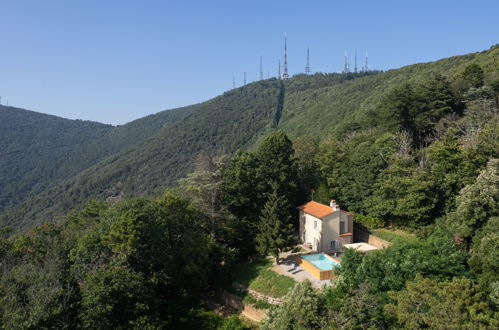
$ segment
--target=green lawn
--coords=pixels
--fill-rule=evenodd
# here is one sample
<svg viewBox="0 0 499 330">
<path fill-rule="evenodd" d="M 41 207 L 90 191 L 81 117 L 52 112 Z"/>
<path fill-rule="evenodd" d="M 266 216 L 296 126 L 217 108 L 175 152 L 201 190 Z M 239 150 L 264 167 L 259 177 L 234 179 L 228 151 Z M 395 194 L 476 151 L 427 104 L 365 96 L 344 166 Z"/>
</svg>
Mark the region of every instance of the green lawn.
<svg viewBox="0 0 499 330">
<path fill-rule="evenodd" d="M 247 294 L 244 298 L 243 301 L 243 303 L 251 305 L 256 308 L 259 309 L 269 309 L 272 305 L 270 304 L 266 301 L 258 299 L 252 295 L 251 294 Z"/>
<path fill-rule="evenodd" d="M 283 297 L 286 294 L 293 288 L 296 283 L 294 279 L 283 275 L 278 274 L 269 269 L 272 265 L 271 260 L 259 260 L 257 261 L 240 264 L 235 267 L 232 278 L 232 282 L 236 282 L 265 295 L 277 298 Z"/>
<path fill-rule="evenodd" d="M 394 229 L 380 228 L 378 229 L 373 229 L 369 230 L 372 235 L 379 237 L 385 240 L 394 243 L 392 242 L 403 241 L 411 241 L 418 240 L 418 239 L 414 234 L 410 233 L 407 232 L 400 229 Z"/>
</svg>

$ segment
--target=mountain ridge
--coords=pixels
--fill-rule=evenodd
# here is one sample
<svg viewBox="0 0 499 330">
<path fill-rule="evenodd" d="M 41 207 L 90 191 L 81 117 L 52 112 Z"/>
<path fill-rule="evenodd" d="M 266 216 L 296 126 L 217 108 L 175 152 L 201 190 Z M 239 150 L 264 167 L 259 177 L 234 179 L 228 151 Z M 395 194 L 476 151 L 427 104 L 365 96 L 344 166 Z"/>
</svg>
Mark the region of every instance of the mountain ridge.
<svg viewBox="0 0 499 330">
<path fill-rule="evenodd" d="M 194 157 L 201 153 L 231 153 L 240 148 L 251 148 L 267 133 L 277 128 L 294 137 L 306 135 L 322 139 L 331 136 L 340 136 L 353 127 L 370 111 L 374 111 L 385 93 L 403 83 L 421 81 L 433 74 L 442 74 L 453 80 L 469 63 L 477 63 L 482 66 L 487 80 L 496 78 L 499 65 L 499 48 L 495 46 L 486 51 L 443 59 L 433 62 L 416 64 L 383 72 L 369 72 L 356 75 L 330 74 L 298 75 L 283 81 L 274 78 L 256 82 L 228 91 L 205 102 L 181 108 L 164 111 L 144 117 L 108 131 L 105 138 L 99 140 L 99 145 L 109 147 L 110 153 L 98 153 L 97 160 L 85 168 L 56 182 L 21 201 L 0 215 L 0 223 L 26 228 L 33 224 L 48 220 L 82 204 L 88 198 L 101 199 L 156 194 L 192 170 Z"/>
</svg>

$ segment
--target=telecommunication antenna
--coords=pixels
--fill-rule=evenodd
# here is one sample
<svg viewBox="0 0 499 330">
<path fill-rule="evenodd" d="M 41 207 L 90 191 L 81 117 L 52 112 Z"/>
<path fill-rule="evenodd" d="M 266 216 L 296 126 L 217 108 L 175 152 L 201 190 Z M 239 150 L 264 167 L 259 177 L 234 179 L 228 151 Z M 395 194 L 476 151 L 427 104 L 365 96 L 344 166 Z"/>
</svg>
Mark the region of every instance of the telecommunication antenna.
<svg viewBox="0 0 499 330">
<path fill-rule="evenodd" d="M 350 73 L 349 72 L 349 64 L 347 51 L 345 50 L 344 67 L 343 73 L 346 74 Z"/>
<path fill-rule="evenodd" d="M 366 71 L 366 73 L 369 69 L 368 62 L 368 53 L 366 50 L 365 57 L 365 64 L 364 71 Z"/>
<path fill-rule="evenodd" d="M 264 79 L 263 72 L 263 67 L 262 56 L 260 56 L 260 80 L 263 80 Z"/>
<path fill-rule="evenodd" d="M 282 78 L 285 79 L 289 78 L 288 70 L 287 55 L 287 33 L 285 33 L 284 44 L 284 62 L 283 69 Z"/>
<path fill-rule="evenodd" d="M 233 90 L 236 86 L 235 85 L 235 78 L 233 75 L 232 82 L 232 84 Z"/>
<path fill-rule="evenodd" d="M 358 72 L 357 63 L 357 49 L 355 49 L 355 63 L 354 72 L 356 73 Z"/>
<path fill-rule="evenodd" d="M 246 72 L 244 72 L 244 85 L 246 85 Z"/>
<path fill-rule="evenodd" d="M 310 74 L 310 64 L 309 51 L 309 47 L 307 47 L 307 59 L 306 63 L 305 72 L 306 74 Z"/>
</svg>

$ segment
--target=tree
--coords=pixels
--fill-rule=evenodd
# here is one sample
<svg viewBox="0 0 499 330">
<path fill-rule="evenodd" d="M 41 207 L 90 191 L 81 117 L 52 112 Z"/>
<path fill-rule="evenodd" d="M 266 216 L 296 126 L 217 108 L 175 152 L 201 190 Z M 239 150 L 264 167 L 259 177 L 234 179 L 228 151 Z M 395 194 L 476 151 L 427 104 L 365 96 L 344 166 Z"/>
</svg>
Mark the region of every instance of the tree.
<svg viewBox="0 0 499 330">
<path fill-rule="evenodd" d="M 22 262 L 0 275 L 0 324 L 7 329 L 65 328 L 69 329 L 75 321 L 73 306 L 75 292 L 71 286 L 61 279 L 64 269 L 61 261 L 51 257 L 41 264 Z"/>
<path fill-rule="evenodd" d="M 11 242 L 8 238 L 9 233 L 12 231 L 12 227 L 0 227 L 0 273 L 4 265 L 5 261 L 9 255 L 11 251 Z"/>
<path fill-rule="evenodd" d="M 223 182 L 224 202 L 232 213 L 240 219 L 244 219 L 253 220 L 258 219 L 259 210 L 263 204 L 259 191 L 256 189 L 258 185 L 257 180 L 256 170 L 258 166 L 258 162 L 256 158 L 252 153 L 242 150 L 238 150 L 231 160 L 224 172 L 223 177 Z"/>
<path fill-rule="evenodd" d="M 284 196 L 288 202 L 288 213 L 293 214 L 298 201 L 298 191 L 299 187 L 298 180 L 298 173 L 295 161 L 295 155 L 292 143 L 284 132 L 277 130 L 268 135 L 259 145 L 255 153 L 258 164 L 256 173 L 258 181 L 257 184 L 257 190 L 260 194 L 261 198 L 266 199 L 267 195 L 274 190 L 273 184 L 278 194 Z"/>
<path fill-rule="evenodd" d="M 250 152 L 239 150 L 235 155 L 224 172 L 223 182 L 224 200 L 229 210 L 236 218 L 235 228 L 239 237 L 241 256 L 248 256 L 254 253 L 255 240 L 258 230 L 259 219 L 262 213 L 262 208 L 275 187 L 279 196 L 283 196 L 286 201 L 286 208 L 282 210 L 287 218 L 296 214 L 296 208 L 299 192 L 298 178 L 292 143 L 282 131 L 275 131 L 264 138 L 255 152 Z"/>
<path fill-rule="evenodd" d="M 258 233 L 256 237 L 257 249 L 264 256 L 270 253 L 272 255 L 276 258 L 276 263 L 279 263 L 279 253 L 284 250 L 291 247 L 295 241 L 293 226 L 291 223 L 291 218 L 288 211 L 289 205 L 284 196 L 278 196 L 277 188 L 274 184 L 273 190 L 263 208 L 258 227 Z"/>
<path fill-rule="evenodd" d="M 460 79 L 464 82 L 465 86 L 469 89 L 471 87 L 478 88 L 484 85 L 484 72 L 482 68 L 478 64 L 474 63 L 473 63 L 466 66 L 460 75 Z"/>
<path fill-rule="evenodd" d="M 416 101 L 414 86 L 408 83 L 405 83 L 389 91 L 383 98 L 375 111 L 368 113 L 366 120 L 370 126 L 377 126 L 381 128 L 385 131 L 394 133 L 401 130 L 411 132 L 411 134 L 415 132 L 415 129 L 412 115 L 415 113 Z"/>
<path fill-rule="evenodd" d="M 499 209 L 497 206 L 499 202 L 499 159 L 491 159 L 486 168 L 480 174 L 474 183 L 465 187 L 461 190 L 457 199 L 457 207 L 455 211 L 450 213 L 447 218 L 447 222 L 452 232 L 460 239 L 464 239 L 469 248 L 472 237 L 476 234 L 478 230 L 484 226 L 491 217 L 499 216 Z"/>
<path fill-rule="evenodd" d="M 392 159 L 388 168 L 383 171 L 378 177 L 373 194 L 365 200 L 368 206 L 369 214 L 375 217 L 379 217 L 391 222 L 399 225 L 416 227 L 423 224 L 428 224 L 433 218 L 438 199 L 432 179 L 427 172 L 415 166 L 412 159 L 404 159 L 396 154 Z"/>
<path fill-rule="evenodd" d="M 351 293 L 342 297 L 335 309 L 327 309 L 325 317 L 320 321 L 330 329 L 381 329 L 385 328 L 385 324 L 382 305 L 378 296 L 372 292 L 370 283 L 361 283 L 358 288 L 354 289 Z"/>
<path fill-rule="evenodd" d="M 113 267 L 99 270 L 88 273 L 85 280 L 85 284 L 82 288 L 82 307 L 80 315 L 84 328 L 93 329 L 127 328 L 139 325 L 143 326 L 146 325 L 152 326 L 156 321 L 151 315 L 150 305 L 153 292 L 141 274 L 129 270 L 121 267 Z"/>
<path fill-rule="evenodd" d="M 499 109 L 499 79 L 496 79 L 490 83 L 490 86 L 493 92 L 494 92 L 494 96 L 497 109 L 498 107 Z"/>
<path fill-rule="evenodd" d="M 222 191 L 223 171 L 227 161 L 227 156 L 212 157 L 205 155 L 201 155 L 198 159 L 196 170 L 188 175 L 187 177 L 179 180 L 179 184 L 183 193 L 191 199 L 192 203 L 210 219 L 208 230 L 214 237 L 218 229 L 217 222 L 225 211 L 222 201 L 223 194 Z"/>
<path fill-rule="evenodd" d="M 484 290 L 488 290 L 490 285 L 494 282 L 499 281 L 499 217 L 491 217 L 483 227 L 478 232 L 473 238 L 471 253 L 471 257 L 469 260 L 470 267 L 477 277 Z"/>
<path fill-rule="evenodd" d="M 354 287 L 357 283 L 354 283 L 355 275 L 358 271 L 358 268 L 362 263 L 365 254 L 362 253 L 354 249 L 344 249 L 342 256 L 342 262 L 341 267 L 336 270 L 341 274 L 341 275 L 345 283 L 350 287 Z"/>
<path fill-rule="evenodd" d="M 262 328 L 265 329 L 319 329 L 319 310 L 321 303 L 319 294 L 316 289 L 314 289 L 309 281 L 305 281 L 297 284 L 295 286 L 284 298 L 284 302 L 282 304 L 273 306 L 268 313 L 268 317 Z"/>
<path fill-rule="evenodd" d="M 385 306 L 387 313 L 396 319 L 398 326 L 407 329 L 419 329 L 423 328 L 442 329 L 464 329 L 495 328 L 499 325 L 499 321 L 495 319 L 483 298 L 483 294 L 478 291 L 470 279 L 454 279 L 449 282 L 439 282 L 417 275 L 414 281 L 409 281 L 405 290 L 389 293 L 394 302 Z"/>
<path fill-rule="evenodd" d="M 418 84 L 415 89 L 415 107 L 410 115 L 412 119 L 414 129 L 413 136 L 416 147 L 420 148 L 426 146 L 435 139 L 434 128 L 439 121 L 446 116 L 458 110 L 457 104 L 449 82 L 444 76 L 437 74 L 422 83 Z"/>
<path fill-rule="evenodd" d="M 69 328 L 75 321 L 75 304 L 77 297 L 76 289 L 67 272 L 67 259 L 65 245 L 62 239 L 61 228 L 53 224 L 43 224 L 33 228 L 25 234 L 18 234 L 10 239 L 6 256 L 0 256 L 0 323 L 6 328 L 19 328 L 23 329 L 36 328 Z"/>
<path fill-rule="evenodd" d="M 392 134 L 387 133 L 377 137 L 371 133 L 354 135 L 341 143 L 333 139 L 325 141 L 321 144 L 317 159 L 318 164 L 320 164 L 321 173 L 323 180 L 328 186 L 329 194 L 323 202 L 327 202 L 332 198 L 338 200 L 342 206 L 351 211 L 358 212 L 365 212 L 365 199 L 373 193 L 375 180 L 379 174 L 387 165 L 387 160 L 393 152 L 395 146 L 395 142 Z M 324 198 L 324 194 L 319 190 L 317 197 Z"/>
<path fill-rule="evenodd" d="M 157 200 L 151 200 L 142 198 L 123 201 L 115 205 L 103 214 L 97 226 L 78 239 L 70 253 L 71 272 L 82 290 L 83 319 L 90 329 L 102 319 L 103 327 L 133 327 L 140 328 L 150 326 L 156 328 L 157 317 L 161 316 L 162 324 L 173 328 L 182 326 L 180 315 L 184 315 L 192 305 L 191 298 L 197 291 L 205 289 L 210 279 L 222 269 L 230 256 L 226 246 L 216 244 L 212 237 L 205 234 L 200 225 L 202 215 L 185 199 L 170 191 Z"/>
<path fill-rule="evenodd" d="M 431 237 L 425 241 L 399 242 L 383 250 L 372 252 L 364 256 L 360 264 L 353 264 L 358 262 L 358 257 L 354 254 L 342 260 L 342 268 L 345 267 L 346 282 L 353 288 L 365 282 L 369 282 L 373 291 L 380 292 L 386 292 L 392 290 L 401 290 L 407 280 L 412 280 L 418 273 L 433 279 L 444 280 L 457 276 L 464 276 L 468 275 L 466 262 L 468 255 L 457 248 L 450 234 L 438 226 Z"/>
<path fill-rule="evenodd" d="M 302 136 L 293 140 L 293 147 L 295 151 L 297 171 L 300 183 L 300 190 L 309 199 L 310 194 L 312 189 L 316 189 L 320 183 L 319 178 L 319 167 L 315 159 L 318 153 L 318 140 L 308 136 Z"/>
<path fill-rule="evenodd" d="M 459 136 L 458 130 L 454 128 L 450 128 L 446 132 L 439 140 L 435 142 L 425 149 L 425 153 L 428 157 L 430 168 L 430 172 L 432 176 L 432 181 L 436 183 L 436 187 L 438 194 L 441 213 L 455 208 L 455 197 L 468 181 L 470 175 L 465 173 L 463 164 L 465 160 Z"/>
</svg>

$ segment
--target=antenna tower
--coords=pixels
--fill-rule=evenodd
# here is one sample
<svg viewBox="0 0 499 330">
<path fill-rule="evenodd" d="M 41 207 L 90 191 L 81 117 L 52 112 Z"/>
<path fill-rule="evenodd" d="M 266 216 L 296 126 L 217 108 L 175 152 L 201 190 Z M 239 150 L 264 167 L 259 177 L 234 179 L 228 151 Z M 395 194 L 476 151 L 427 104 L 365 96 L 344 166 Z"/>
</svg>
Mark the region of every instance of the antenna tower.
<svg viewBox="0 0 499 330">
<path fill-rule="evenodd" d="M 358 72 L 357 63 L 357 49 L 355 49 L 355 63 L 354 72 L 356 73 Z"/>
<path fill-rule="evenodd" d="M 283 69 L 282 78 L 285 79 L 289 78 L 288 72 L 287 55 L 287 35 L 285 32 L 284 45 L 284 62 Z"/>
<path fill-rule="evenodd" d="M 365 57 L 365 62 L 364 71 L 366 71 L 366 73 L 369 69 L 368 62 L 368 53 L 366 50 Z"/>
<path fill-rule="evenodd" d="M 232 82 L 232 84 L 233 90 L 236 86 L 235 85 L 235 78 L 233 75 Z"/>
<path fill-rule="evenodd" d="M 310 74 L 310 68 L 309 53 L 309 47 L 307 47 L 307 60 L 306 64 L 305 71 L 306 74 Z"/>
<path fill-rule="evenodd" d="M 343 72 L 344 74 L 348 74 L 349 72 L 349 64 L 347 51 L 345 51 L 344 68 Z"/>
<path fill-rule="evenodd" d="M 263 80 L 264 79 L 263 72 L 263 67 L 262 56 L 260 56 L 260 80 Z"/>
<path fill-rule="evenodd" d="M 246 85 L 246 72 L 244 72 L 244 85 Z"/>
</svg>

